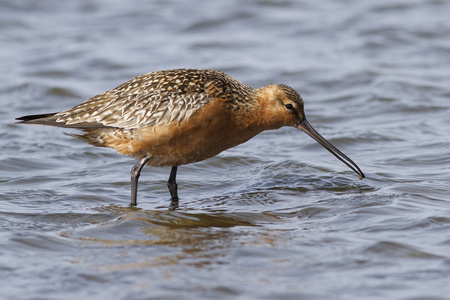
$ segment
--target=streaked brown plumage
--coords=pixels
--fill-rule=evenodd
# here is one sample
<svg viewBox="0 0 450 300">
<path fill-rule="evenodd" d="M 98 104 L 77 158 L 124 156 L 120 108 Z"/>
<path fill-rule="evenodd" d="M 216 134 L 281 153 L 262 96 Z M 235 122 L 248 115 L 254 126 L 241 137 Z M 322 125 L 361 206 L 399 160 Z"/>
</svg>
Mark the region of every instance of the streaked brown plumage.
<svg viewBox="0 0 450 300">
<path fill-rule="evenodd" d="M 140 160 L 132 170 L 132 205 L 136 205 L 137 184 L 141 169 L 145 165 L 157 167 L 171 166 L 172 170 L 168 185 L 174 202 L 178 200 L 176 181 L 177 166 L 203 160 L 214 156 L 227 149 L 243 143 L 264 130 L 276 129 L 282 126 L 292 126 L 302 129 L 362 177 L 365 177 L 357 165 L 318 134 L 305 119 L 302 99 L 296 91 L 285 85 L 272 84 L 258 89 L 253 89 L 220 71 L 197 69 L 175 69 L 144 74 L 103 93 L 95 96 L 69 110 L 51 114 L 25 116 L 17 119 L 22 123 L 46 125 L 80 129 L 84 133 L 75 136 L 95 146 L 115 148 L 121 154 L 134 156 Z"/>
</svg>

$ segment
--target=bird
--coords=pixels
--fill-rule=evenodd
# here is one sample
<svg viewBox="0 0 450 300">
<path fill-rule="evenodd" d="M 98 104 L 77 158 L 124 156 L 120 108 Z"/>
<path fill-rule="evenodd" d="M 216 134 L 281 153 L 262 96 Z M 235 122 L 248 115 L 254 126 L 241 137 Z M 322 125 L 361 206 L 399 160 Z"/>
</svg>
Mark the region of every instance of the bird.
<svg viewBox="0 0 450 300">
<path fill-rule="evenodd" d="M 213 157 L 225 150 L 243 143 L 265 130 L 273 130 L 285 126 L 297 127 L 311 137 L 354 171 L 362 179 L 366 176 L 355 163 L 323 137 L 310 125 L 305 116 L 303 99 L 293 88 L 284 84 L 272 84 L 254 89 L 221 71 L 206 69 L 173 69 L 152 72 L 140 75 L 112 89 L 92 97 L 72 108 L 61 112 L 22 116 L 16 119 L 18 124 L 30 124 L 54 126 L 81 130 L 80 134 L 70 134 L 94 146 L 112 148 L 121 154 L 135 157 L 138 161 L 131 170 L 131 206 L 137 206 L 137 197 L 138 181 L 143 167 L 172 167 L 167 184 L 172 203 L 178 203 L 178 186 L 176 180 L 178 166 L 197 162 Z"/>
</svg>

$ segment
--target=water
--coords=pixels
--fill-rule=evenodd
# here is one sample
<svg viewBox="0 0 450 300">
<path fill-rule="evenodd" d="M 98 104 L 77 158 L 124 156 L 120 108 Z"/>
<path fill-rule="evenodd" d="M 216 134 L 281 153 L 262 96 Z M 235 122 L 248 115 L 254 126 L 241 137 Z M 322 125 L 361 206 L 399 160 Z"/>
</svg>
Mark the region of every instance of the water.
<svg viewBox="0 0 450 300">
<path fill-rule="evenodd" d="M 235 299 L 450 299 L 450 149 L 449 145 L 450 71 L 450 2 L 437 0 L 305 1 L 109 1 L 3 0 L 0 4 L 0 117 L 0 292 L 3 299 Z M 256 88 L 273 82 L 289 84 L 298 90 L 305 100 L 308 119 L 318 131 L 356 162 L 368 177 L 360 182 L 355 174 L 303 133 L 291 127 L 264 133 L 207 161 L 180 167 L 178 179 L 181 200 L 179 208 L 171 211 L 166 183 L 170 169 L 145 169 L 140 179 L 139 208 L 129 209 L 129 172 L 135 161 L 109 149 L 95 148 L 63 134 L 61 129 L 11 124 L 16 116 L 65 110 L 96 94 L 148 71 L 184 67 L 219 69 Z"/>
</svg>

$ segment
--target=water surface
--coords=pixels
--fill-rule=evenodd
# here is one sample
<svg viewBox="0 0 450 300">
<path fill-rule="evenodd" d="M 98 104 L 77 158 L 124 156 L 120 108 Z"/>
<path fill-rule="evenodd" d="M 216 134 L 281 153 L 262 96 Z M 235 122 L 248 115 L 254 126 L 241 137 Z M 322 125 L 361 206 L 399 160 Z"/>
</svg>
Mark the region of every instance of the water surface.
<svg viewBox="0 0 450 300">
<path fill-rule="evenodd" d="M 446 1 L 234 1 L 127 1 L 86 0 L 76 1 L 10 1 L 2 1 L 0 13 L 0 149 L 0 288 L 3 299 L 261 299 L 448 299 L 450 291 L 450 146 L 449 142 L 450 76 L 450 2 Z M 368 177 L 364 181 L 298 129 L 288 128 L 263 133 L 246 143 L 203 162 L 180 167 L 178 175 L 180 206 L 172 210 L 166 185 L 170 169 L 145 168 L 139 182 L 139 208 L 129 208 L 129 171 L 136 162 L 109 149 L 95 148 L 64 134 L 65 129 L 12 125 L 15 116 L 61 111 L 145 72 L 184 67 L 219 69 L 256 88 L 273 82 L 289 84 L 302 94 L 308 119 L 317 130 L 356 162 Z"/>
</svg>

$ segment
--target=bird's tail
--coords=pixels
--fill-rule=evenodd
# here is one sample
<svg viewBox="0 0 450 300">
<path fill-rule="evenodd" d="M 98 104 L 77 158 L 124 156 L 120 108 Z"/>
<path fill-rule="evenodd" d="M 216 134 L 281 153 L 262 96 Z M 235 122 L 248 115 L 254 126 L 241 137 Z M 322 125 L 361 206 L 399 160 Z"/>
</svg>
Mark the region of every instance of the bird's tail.
<svg viewBox="0 0 450 300">
<path fill-rule="evenodd" d="M 58 117 L 55 117 L 56 113 L 45 113 L 47 114 L 29 115 L 23 116 L 15 119 L 19 121 L 14 123 L 19 124 L 31 124 L 42 125 L 53 126 L 64 127 L 65 124 L 56 122 L 57 118 Z"/>
<path fill-rule="evenodd" d="M 19 121 L 14 124 L 23 124 L 42 125 L 59 127 L 68 128 L 81 129 L 106 128 L 112 128 L 97 122 L 78 122 L 68 123 L 64 121 L 58 121 L 59 118 L 56 113 L 46 113 L 48 114 L 28 115 L 17 118 L 15 119 Z"/>
<path fill-rule="evenodd" d="M 17 120 L 16 124 L 24 124 L 41 125 L 61 127 L 67 128 L 71 128 L 83 130 L 86 134 L 78 134 L 64 133 L 70 136 L 77 138 L 97 147 L 106 147 L 106 142 L 102 139 L 101 134 L 103 131 L 99 131 L 94 128 L 90 128 L 90 126 L 85 126 L 78 124 L 69 124 L 69 125 L 64 122 L 57 122 L 58 117 L 54 116 L 58 113 L 49 113 L 45 114 L 30 115 L 24 116 L 14 119 Z M 103 129 L 104 131 L 105 133 L 110 132 L 106 130 L 111 130 L 111 128 Z"/>
</svg>

